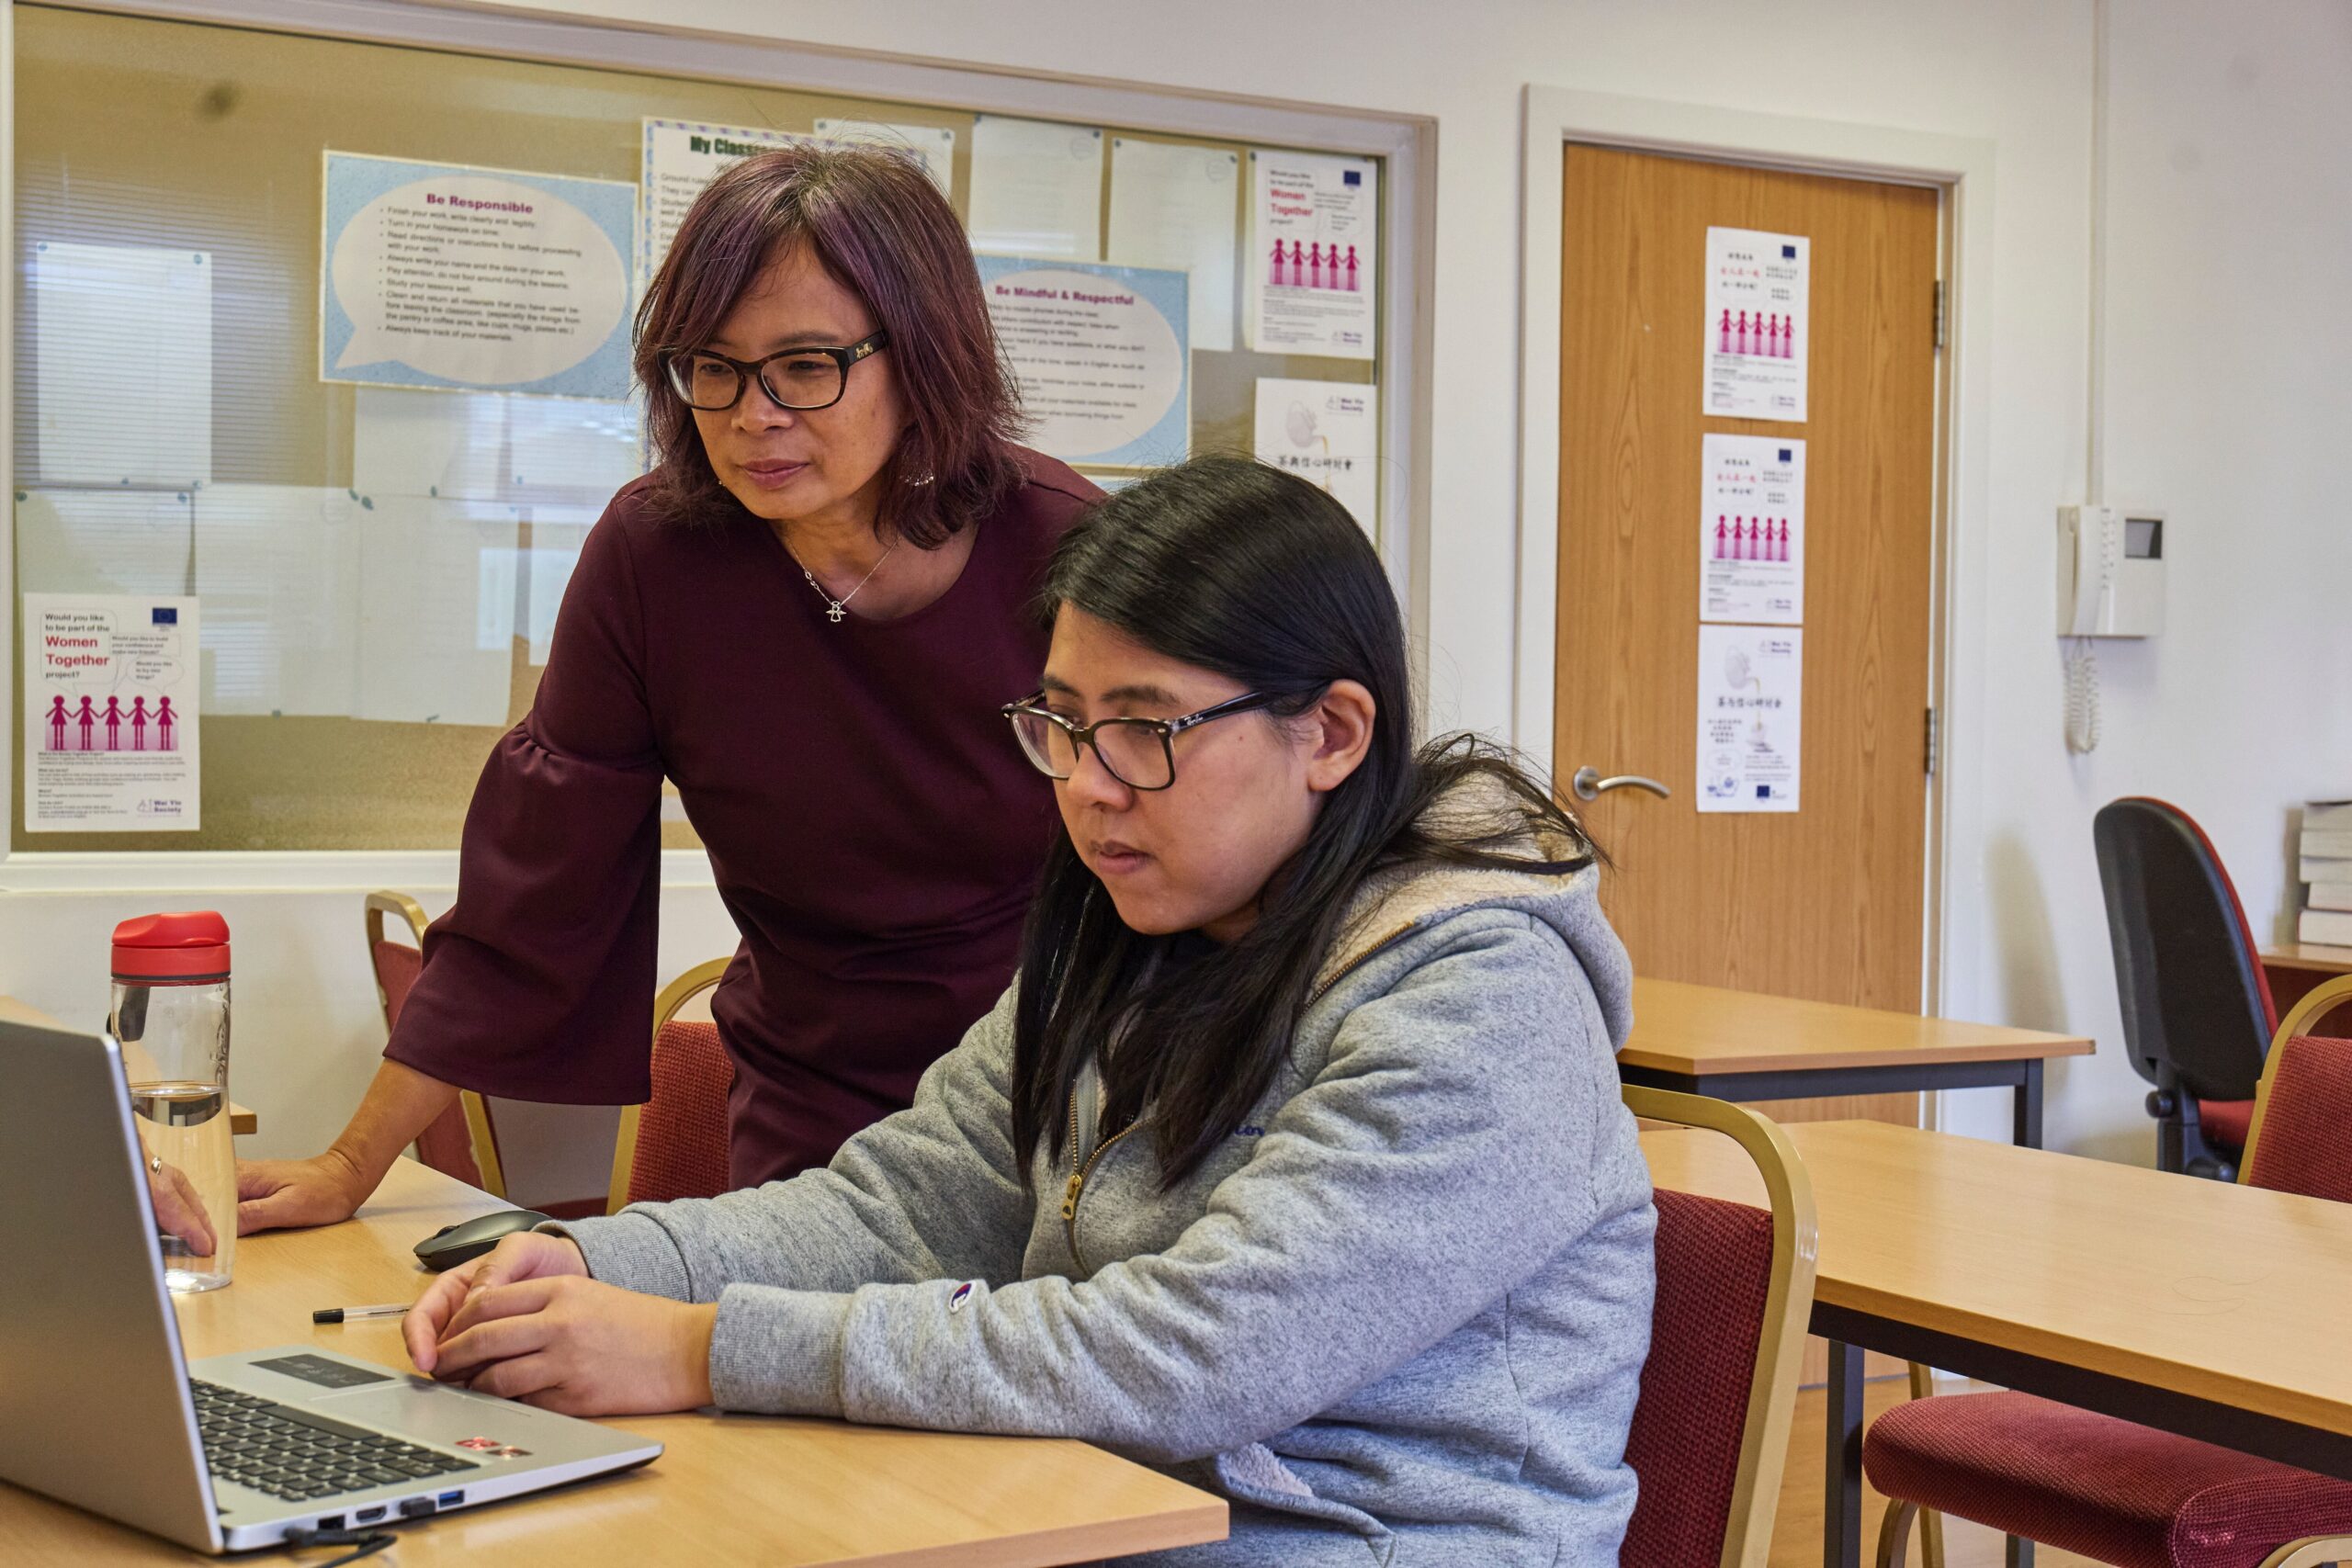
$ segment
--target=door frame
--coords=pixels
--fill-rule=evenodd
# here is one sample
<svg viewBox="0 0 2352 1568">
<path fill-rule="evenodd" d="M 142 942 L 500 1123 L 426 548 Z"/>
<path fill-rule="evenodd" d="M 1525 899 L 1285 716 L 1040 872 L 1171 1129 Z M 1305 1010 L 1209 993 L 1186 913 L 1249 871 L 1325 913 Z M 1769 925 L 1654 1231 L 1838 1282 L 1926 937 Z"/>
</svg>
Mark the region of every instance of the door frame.
<svg viewBox="0 0 2352 1568">
<path fill-rule="evenodd" d="M 1524 95 L 1518 546 L 1512 703 L 1513 744 L 1547 770 L 1552 767 L 1557 594 L 1563 186 L 1566 146 L 1574 143 L 1934 187 L 1941 194 L 1940 265 L 1944 281 L 1945 335 L 1937 389 L 1928 700 L 1938 710 L 1939 762 L 1928 784 L 1922 942 L 1922 1010 L 1980 1013 L 1983 934 L 1961 904 L 1977 881 L 1964 870 L 1982 862 L 1984 833 L 1979 775 L 1984 747 L 1989 522 L 1995 143 L 1991 141 L 1529 85 Z M 1931 1094 L 1926 1124 L 1940 1121 Z"/>
</svg>

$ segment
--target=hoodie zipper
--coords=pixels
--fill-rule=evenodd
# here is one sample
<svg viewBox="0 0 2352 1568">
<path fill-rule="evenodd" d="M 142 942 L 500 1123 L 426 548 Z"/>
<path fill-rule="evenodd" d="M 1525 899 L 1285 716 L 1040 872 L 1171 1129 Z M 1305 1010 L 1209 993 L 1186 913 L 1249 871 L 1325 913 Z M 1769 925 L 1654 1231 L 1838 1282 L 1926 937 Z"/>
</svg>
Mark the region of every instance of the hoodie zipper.
<svg viewBox="0 0 2352 1568">
<path fill-rule="evenodd" d="M 1089 1269 L 1076 1236 L 1076 1217 L 1084 1189 L 1094 1166 L 1108 1149 L 1140 1126 L 1144 1119 L 1140 1118 L 1102 1143 L 1076 1168 L 1069 1179 L 1061 1209 L 1069 1248 L 1081 1275 Z M 1383 936 L 1314 991 L 1309 999 L 1309 1006 L 1351 973 L 1383 951 L 1415 930 L 1419 922 L 1408 921 Z M 1077 1091 L 1073 1090 L 1069 1102 L 1069 1144 L 1074 1162 L 1078 1157 L 1080 1130 Z"/>
<path fill-rule="evenodd" d="M 1329 979 L 1314 988 L 1307 1002 L 1311 1006 L 1349 976 L 1394 943 L 1416 930 L 1419 922 L 1408 920 L 1383 936 L 1351 960 Z"/>
<path fill-rule="evenodd" d="M 1068 1244 L 1080 1275 L 1089 1271 L 1077 1239 L 1075 1227 L 1078 1207 L 1089 1175 L 1104 1152 L 1141 1124 L 1140 1118 L 1098 1145 L 1069 1179 L 1061 1209 Z M 1070 1144 L 1073 1160 L 1077 1158 L 1079 1126 L 1077 1098 L 1074 1090 L 1070 1100 Z"/>
</svg>

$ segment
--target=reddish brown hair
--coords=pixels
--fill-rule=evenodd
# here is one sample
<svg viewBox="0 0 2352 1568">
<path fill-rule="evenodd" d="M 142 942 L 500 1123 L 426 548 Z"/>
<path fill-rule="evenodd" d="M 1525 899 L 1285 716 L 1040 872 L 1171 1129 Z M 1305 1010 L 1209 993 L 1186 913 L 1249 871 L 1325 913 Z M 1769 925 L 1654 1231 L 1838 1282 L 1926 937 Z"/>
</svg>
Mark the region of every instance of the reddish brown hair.
<svg viewBox="0 0 2352 1568">
<path fill-rule="evenodd" d="M 786 146 L 745 159 L 715 177 L 689 209 L 638 310 L 635 372 L 647 398 L 649 429 L 659 459 L 650 500 L 673 521 L 709 519 L 732 503 L 710 467 L 691 412 L 663 370 L 669 355 L 703 346 L 770 261 L 789 247 L 804 244 L 831 276 L 860 298 L 890 341 L 883 357 L 866 363 L 894 375 L 911 422 L 885 470 L 885 502 L 876 519 L 921 548 L 933 548 L 994 507 L 1023 478 L 1011 445 L 1020 427 L 1018 392 L 1002 360 L 962 225 L 917 157 L 884 146 Z"/>
</svg>

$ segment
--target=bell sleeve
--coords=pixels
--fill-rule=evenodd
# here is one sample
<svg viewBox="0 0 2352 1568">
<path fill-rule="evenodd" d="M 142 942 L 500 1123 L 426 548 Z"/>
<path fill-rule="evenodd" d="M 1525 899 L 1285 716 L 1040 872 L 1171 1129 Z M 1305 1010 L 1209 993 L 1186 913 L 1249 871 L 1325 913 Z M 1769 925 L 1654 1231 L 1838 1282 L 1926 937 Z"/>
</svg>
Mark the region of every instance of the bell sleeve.
<svg viewBox="0 0 2352 1568">
<path fill-rule="evenodd" d="M 481 773 L 462 829 L 458 900 L 424 937 L 423 967 L 387 1043 L 386 1056 L 448 1084 L 505 1098 L 571 1103 L 638 1103 L 649 1096 L 649 1036 L 655 986 L 660 855 L 659 801 L 664 770 L 644 679 L 644 612 L 624 521 L 626 492 L 591 532 L 565 595 L 532 712 L 499 741 Z"/>
</svg>

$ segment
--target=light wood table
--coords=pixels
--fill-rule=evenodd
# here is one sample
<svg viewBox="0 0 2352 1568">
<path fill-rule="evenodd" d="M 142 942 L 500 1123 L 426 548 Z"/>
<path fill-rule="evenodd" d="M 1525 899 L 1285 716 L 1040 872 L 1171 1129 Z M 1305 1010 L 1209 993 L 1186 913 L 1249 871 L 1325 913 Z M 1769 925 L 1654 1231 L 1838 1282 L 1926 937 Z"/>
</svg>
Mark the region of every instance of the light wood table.
<svg viewBox="0 0 2352 1568">
<path fill-rule="evenodd" d="M 2013 1141 L 2038 1147 L 2041 1137 L 2044 1063 L 2050 1058 L 2090 1055 L 2095 1043 L 2086 1038 L 1796 999 L 1676 982 L 1635 978 L 1633 1034 L 1618 1055 L 1619 1075 L 1627 1083 L 1741 1101 L 2002 1086 L 2013 1090 Z"/>
<path fill-rule="evenodd" d="M 641 1470 L 401 1528 L 393 1555 L 404 1568 L 481 1562 L 564 1565 L 758 1562 L 767 1568 L 825 1563 L 893 1564 L 893 1568 L 1008 1568 L 1075 1562 L 1221 1540 L 1227 1531 L 1224 1501 L 1078 1441 L 939 1434 L 818 1420 L 691 1414 L 620 1419 L 613 1424 L 665 1443 L 666 1453 Z M 314 1327 L 309 1314 L 319 1306 L 412 1299 L 426 1282 L 409 1248 L 437 1227 L 507 1205 L 404 1158 L 354 1222 L 324 1229 L 243 1237 L 231 1288 L 175 1302 L 189 1358 L 288 1344 L 318 1345 L 407 1371 L 396 1319 Z M 0 1562 L 92 1563 L 209 1560 L 37 1495 L 0 1483 Z"/>
<path fill-rule="evenodd" d="M 62 1029 L 67 1027 L 52 1016 L 13 997 L 0 995 L 0 1021 L 25 1023 L 43 1028 Z M 257 1130 L 257 1117 L 254 1111 L 232 1101 L 230 1106 L 232 1135 L 250 1134 Z"/>
<path fill-rule="evenodd" d="M 2345 1355 L 2343 1302 L 2352 1298 L 2352 1206 L 1877 1122 L 1842 1122 L 1786 1126 L 1811 1178 L 1818 1210 L 1819 1252 L 1812 1331 L 1831 1340 L 1824 1562 L 1844 1568 L 1860 1562 L 1862 1348 L 2352 1480 L 2352 1359 Z M 1763 1206 L 1761 1181 L 1728 1139 L 1678 1129 L 1642 1135 L 1657 1186 Z"/>
</svg>

